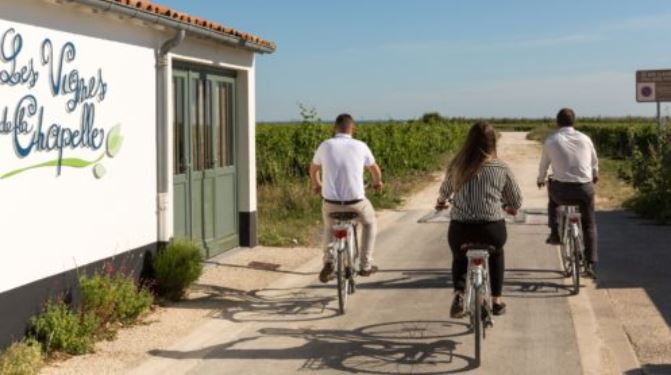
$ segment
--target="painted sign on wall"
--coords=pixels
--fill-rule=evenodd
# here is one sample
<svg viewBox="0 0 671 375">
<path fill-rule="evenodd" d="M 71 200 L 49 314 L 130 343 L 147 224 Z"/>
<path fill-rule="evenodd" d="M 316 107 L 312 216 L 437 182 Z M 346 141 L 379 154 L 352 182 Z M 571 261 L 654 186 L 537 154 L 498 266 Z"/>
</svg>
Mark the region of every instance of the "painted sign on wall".
<svg viewBox="0 0 671 375">
<path fill-rule="evenodd" d="M 5 179 L 36 168 L 53 167 L 59 176 L 63 167 L 78 168 L 91 167 L 95 178 L 101 178 L 107 173 L 102 160 L 117 156 L 123 142 L 120 124 L 109 128 L 100 127 L 96 120 L 96 105 L 103 105 L 110 88 L 104 77 L 104 72 L 100 67 L 93 73 L 80 71 L 77 65 L 77 47 L 72 41 L 56 46 L 49 38 L 45 38 L 36 46 L 25 46 L 22 34 L 14 28 L 0 30 L 0 86 L 21 91 L 20 98 L 16 103 L 0 103 L 0 137 L 10 137 L 15 156 L 25 161 L 25 165 L 8 171 L 0 170 L 0 179 Z M 53 101 L 37 96 L 36 89 L 40 85 L 46 85 L 53 98 L 63 98 L 66 102 L 60 110 L 65 112 L 72 121 L 66 124 L 50 120 L 50 111 L 57 111 Z M 31 162 L 31 157 L 38 153 L 54 154 L 47 161 Z M 70 155 L 77 150 L 88 150 L 92 157 L 83 158 Z"/>
</svg>

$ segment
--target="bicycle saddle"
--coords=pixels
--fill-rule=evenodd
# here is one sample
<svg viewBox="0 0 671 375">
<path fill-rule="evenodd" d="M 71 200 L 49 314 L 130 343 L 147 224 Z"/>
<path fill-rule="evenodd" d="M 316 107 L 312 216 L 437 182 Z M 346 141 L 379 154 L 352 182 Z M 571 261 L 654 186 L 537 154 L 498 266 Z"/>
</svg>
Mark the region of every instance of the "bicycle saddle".
<svg viewBox="0 0 671 375">
<path fill-rule="evenodd" d="M 330 218 L 341 221 L 346 221 L 353 220 L 357 218 L 358 218 L 358 214 L 354 212 L 336 212 L 334 213 L 330 213 L 329 216 Z"/>
<path fill-rule="evenodd" d="M 488 244 L 480 243 L 466 243 L 461 246 L 461 250 L 465 251 L 474 250 L 482 250 L 495 251 L 496 247 L 492 245 Z"/>
</svg>

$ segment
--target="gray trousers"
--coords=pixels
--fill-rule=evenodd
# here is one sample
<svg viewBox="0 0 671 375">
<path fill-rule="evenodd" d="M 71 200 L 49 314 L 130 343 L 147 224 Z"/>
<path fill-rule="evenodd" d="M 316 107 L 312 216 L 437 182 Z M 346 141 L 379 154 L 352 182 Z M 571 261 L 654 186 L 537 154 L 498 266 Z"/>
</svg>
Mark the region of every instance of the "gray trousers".
<svg viewBox="0 0 671 375">
<path fill-rule="evenodd" d="M 549 222 L 548 224 L 553 234 L 558 234 L 559 227 L 558 218 L 558 205 L 578 205 L 581 214 L 582 228 L 584 238 L 586 254 L 587 259 L 594 263 L 598 261 L 598 247 L 597 228 L 595 216 L 595 195 L 593 183 L 568 183 L 550 180 L 549 183 L 549 195 L 550 197 L 548 207 Z"/>
<path fill-rule="evenodd" d="M 330 250 L 328 245 L 332 240 L 332 227 L 335 221 L 328 216 L 333 212 L 356 212 L 359 216 L 358 220 L 362 225 L 362 240 L 360 244 L 360 267 L 363 269 L 369 269 L 373 260 L 372 256 L 375 242 L 377 227 L 375 212 L 373 207 L 369 200 L 364 198 L 361 202 L 353 205 L 339 205 L 323 202 L 322 209 L 324 228 L 324 262 L 334 262 L 334 255 Z"/>
</svg>

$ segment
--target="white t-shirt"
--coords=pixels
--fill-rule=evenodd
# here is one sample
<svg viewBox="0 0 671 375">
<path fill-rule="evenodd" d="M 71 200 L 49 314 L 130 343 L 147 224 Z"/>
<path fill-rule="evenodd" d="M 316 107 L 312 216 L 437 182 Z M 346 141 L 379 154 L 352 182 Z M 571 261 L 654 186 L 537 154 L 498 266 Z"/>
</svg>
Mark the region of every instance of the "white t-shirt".
<svg viewBox="0 0 671 375">
<path fill-rule="evenodd" d="M 337 201 L 348 201 L 361 199 L 365 197 L 364 181 L 363 177 L 364 167 L 372 166 L 375 162 L 372 152 L 364 142 L 357 140 L 346 134 L 336 134 L 335 137 L 321 143 L 314 156 L 312 163 L 322 167 L 322 195 L 325 199 Z"/>
<path fill-rule="evenodd" d="M 540 182 L 544 180 L 546 176 L 548 167 L 552 165 L 552 179 L 563 182 L 576 183 L 587 183 L 593 181 L 593 176 L 598 173 L 598 158 L 593 144 L 590 138 L 586 135 L 576 130 L 572 127 L 563 127 L 547 138 L 544 145 L 539 171 L 538 181 Z"/>
</svg>

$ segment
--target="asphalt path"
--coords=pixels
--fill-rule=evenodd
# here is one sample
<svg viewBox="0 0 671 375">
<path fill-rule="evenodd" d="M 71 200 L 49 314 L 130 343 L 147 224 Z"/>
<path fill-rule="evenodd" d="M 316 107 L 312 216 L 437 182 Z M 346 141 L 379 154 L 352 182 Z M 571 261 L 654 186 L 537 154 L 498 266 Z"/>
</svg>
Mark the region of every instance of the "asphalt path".
<svg viewBox="0 0 671 375">
<path fill-rule="evenodd" d="M 477 368 L 474 359 L 474 339 L 464 319 L 449 319 L 449 308 L 453 296 L 450 270 L 451 258 L 446 239 L 447 222 L 417 223 L 430 212 L 438 190 L 436 182 L 409 200 L 403 209 L 382 213 L 375 257 L 381 271 L 370 278 L 359 278 L 359 288 L 351 298 L 345 315 L 338 315 L 335 283 L 321 284 L 315 278 L 321 262 L 315 259 L 252 296 L 236 310 L 204 325 L 169 349 L 152 351 L 153 358 L 136 369 L 134 373 L 247 374 L 347 373 L 384 374 L 444 374 L 468 372 L 490 374 L 575 374 L 589 373 L 584 368 L 566 281 L 560 274 L 556 249 L 543 243 L 548 231 L 541 218 L 530 215 L 508 225 L 504 298 L 508 305 L 507 314 L 496 318 L 493 329 L 488 330 L 483 349 L 483 363 Z M 533 165 L 538 161 L 519 150 L 529 145 L 518 135 L 504 135 L 502 155 L 523 183 L 527 209 L 533 214 L 545 205 L 544 193 L 532 190 Z"/>
</svg>

